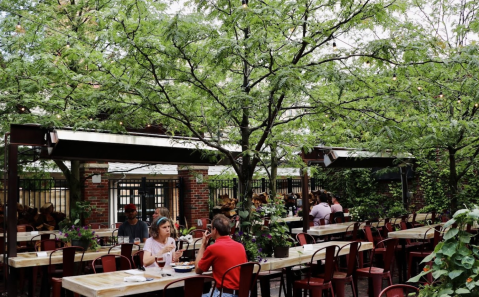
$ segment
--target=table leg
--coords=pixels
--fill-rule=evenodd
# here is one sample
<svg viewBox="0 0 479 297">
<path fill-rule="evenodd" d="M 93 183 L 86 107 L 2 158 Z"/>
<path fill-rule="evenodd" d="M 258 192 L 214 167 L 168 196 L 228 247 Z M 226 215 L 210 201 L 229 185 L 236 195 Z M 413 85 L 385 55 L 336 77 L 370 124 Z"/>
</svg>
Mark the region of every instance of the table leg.
<svg viewBox="0 0 479 297">
<path fill-rule="evenodd" d="M 406 249 L 406 241 L 405 239 L 401 239 L 401 245 L 402 249 L 401 254 L 402 254 L 401 265 L 402 270 L 400 274 L 399 275 L 399 283 L 404 284 L 402 283 L 406 283 L 407 273 L 407 268 Z"/>
<path fill-rule="evenodd" d="M 17 284 L 19 273 L 18 269 L 13 267 L 9 267 L 8 279 L 14 281 L 9 281 L 7 285 L 6 283 L 8 290 L 8 296 L 17 296 L 18 291 Z"/>
<path fill-rule="evenodd" d="M 294 281 L 294 276 L 292 271 L 292 267 L 286 267 L 286 297 L 291 297 L 293 296 L 292 291 L 292 285 Z"/>
<path fill-rule="evenodd" d="M 41 267 L 43 272 L 42 276 L 41 287 L 40 296 L 43 297 L 50 297 L 50 287 L 48 269 L 48 267 L 50 266 L 46 265 Z"/>
</svg>

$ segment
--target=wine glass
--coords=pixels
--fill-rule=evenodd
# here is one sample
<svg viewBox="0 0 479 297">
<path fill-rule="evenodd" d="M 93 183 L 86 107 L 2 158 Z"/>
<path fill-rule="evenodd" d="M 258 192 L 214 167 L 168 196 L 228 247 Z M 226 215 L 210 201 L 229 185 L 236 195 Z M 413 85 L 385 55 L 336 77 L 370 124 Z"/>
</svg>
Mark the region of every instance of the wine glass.
<svg viewBox="0 0 479 297">
<path fill-rule="evenodd" d="M 164 266 L 165 266 L 166 262 L 164 258 L 162 257 L 155 257 L 155 260 L 157 264 L 160 268 L 161 272 L 162 271 Z"/>
<path fill-rule="evenodd" d="M 135 244 L 139 245 L 140 243 L 140 238 L 139 237 L 135 237 L 134 240 L 134 244 Z"/>
</svg>

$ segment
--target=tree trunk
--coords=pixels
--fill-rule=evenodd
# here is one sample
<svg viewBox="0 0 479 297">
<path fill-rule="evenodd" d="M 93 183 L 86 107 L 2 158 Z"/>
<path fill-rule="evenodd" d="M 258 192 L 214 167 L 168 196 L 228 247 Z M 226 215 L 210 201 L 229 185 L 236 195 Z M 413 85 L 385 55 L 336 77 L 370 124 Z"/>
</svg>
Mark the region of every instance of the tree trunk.
<svg viewBox="0 0 479 297">
<path fill-rule="evenodd" d="M 450 147 L 448 148 L 449 156 L 449 168 L 450 172 L 449 177 L 449 183 L 451 199 L 450 210 L 451 208 L 451 214 L 452 214 L 456 211 L 458 206 L 457 203 L 458 183 L 458 179 L 456 165 L 456 161 L 455 154 L 456 150 Z"/>
<path fill-rule="evenodd" d="M 275 144 L 270 145 L 271 151 L 271 159 L 270 180 L 270 185 L 269 183 L 270 191 L 270 198 L 274 199 L 276 196 L 276 189 L 277 177 L 278 161 L 277 153 L 276 148 L 277 150 L 277 145 Z"/>
<path fill-rule="evenodd" d="M 76 203 L 82 200 L 81 188 L 80 171 L 80 161 L 77 160 L 71 161 L 71 168 L 69 169 L 62 161 L 58 160 L 53 160 L 63 173 L 66 179 L 70 192 L 70 208 L 76 208 Z M 84 224 L 84 220 L 82 218 L 82 225 Z M 71 211 L 70 209 L 70 213 L 72 213 Z"/>
</svg>

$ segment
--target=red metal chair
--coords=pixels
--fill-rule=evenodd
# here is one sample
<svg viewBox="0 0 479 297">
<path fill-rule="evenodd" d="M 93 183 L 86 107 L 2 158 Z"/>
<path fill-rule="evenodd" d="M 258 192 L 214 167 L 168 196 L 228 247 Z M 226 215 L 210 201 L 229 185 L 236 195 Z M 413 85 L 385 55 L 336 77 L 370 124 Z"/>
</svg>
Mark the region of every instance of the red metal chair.
<svg viewBox="0 0 479 297">
<path fill-rule="evenodd" d="M 316 254 L 325 250 L 325 272 L 323 278 L 315 277 L 311 277 L 311 270 L 308 271 L 308 276 L 304 279 L 295 281 L 293 285 L 293 296 L 297 297 L 301 296 L 301 290 L 310 290 L 310 296 L 322 296 L 314 292 L 317 291 L 330 290 L 333 297 L 334 295 L 334 290 L 332 285 L 332 281 L 334 270 L 334 266 L 337 253 L 336 249 L 340 247 L 336 245 L 330 245 L 332 246 L 325 247 L 318 250 L 312 255 L 310 263 L 314 263 Z"/>
<path fill-rule="evenodd" d="M 126 270 L 131 269 L 131 264 L 130 260 L 126 257 L 122 255 L 118 255 L 108 254 L 99 257 L 92 261 L 92 269 L 95 274 L 97 274 L 96 269 L 101 266 L 104 273 L 105 272 L 112 272 L 120 270 Z M 122 259 L 121 263 L 128 263 L 128 265 L 124 265 L 122 264 L 119 269 L 117 269 L 116 260 L 118 258 Z M 101 261 L 101 265 L 98 264 L 97 261 Z"/>
<path fill-rule="evenodd" d="M 75 274 L 75 257 L 77 251 L 81 252 L 80 262 L 83 262 L 84 250 L 82 247 L 76 246 L 69 247 L 64 247 L 56 249 L 50 254 L 48 272 L 49 279 L 52 285 L 53 297 L 61 297 L 62 279 L 63 277 L 74 276 Z M 55 264 L 52 264 L 52 256 L 62 251 L 62 259 L 63 257 L 62 265 L 62 269 L 57 269 Z"/>
<path fill-rule="evenodd" d="M 124 256 L 124 257 L 130 261 L 127 262 L 123 260 L 125 259 L 121 259 L 121 267 L 122 271 L 127 269 L 126 267 L 130 266 L 131 268 L 131 264 L 133 261 L 132 257 L 133 247 L 136 246 L 138 247 L 138 251 L 140 250 L 140 246 L 132 243 L 123 243 L 111 247 L 108 251 L 109 255 L 113 249 L 120 247 L 120 255 Z"/>
<path fill-rule="evenodd" d="M 358 234 L 359 228 L 361 223 L 357 222 L 355 222 L 349 225 L 348 226 L 343 236 L 343 240 L 349 240 L 354 241 L 358 239 Z"/>
<path fill-rule="evenodd" d="M 203 293 L 203 286 L 206 281 L 215 283 L 214 282 L 214 278 L 209 276 L 199 275 L 195 276 L 194 276 L 173 281 L 169 283 L 164 287 L 163 292 L 163 297 L 167 297 L 167 289 L 172 285 L 179 282 L 183 282 L 184 280 L 184 286 L 182 286 L 184 290 L 184 295 L 182 296 L 195 297 L 201 297 Z"/>
<path fill-rule="evenodd" d="M 200 218 L 199 220 L 201 221 L 201 225 L 197 225 L 197 227 L 201 227 L 203 229 L 210 229 L 211 226 L 211 220 L 208 218 Z M 209 224 L 210 226 L 208 226 Z"/>
<path fill-rule="evenodd" d="M 433 240 L 432 247 L 425 244 L 417 251 L 410 251 L 408 257 L 408 280 L 411 276 L 412 264 L 414 259 L 416 258 L 423 259 L 429 255 L 433 252 L 436 246 L 442 239 L 441 228 L 443 227 L 439 226 L 438 226 L 431 228 L 427 229 L 425 233 L 424 234 L 424 240 L 423 238 L 424 243 L 428 243 L 429 241 L 427 238 L 427 234 L 430 230 L 434 230 L 434 236 Z M 433 279 L 427 279 L 430 283 Z M 429 278 L 432 274 L 428 274 Z"/>
<path fill-rule="evenodd" d="M 116 223 L 111 224 L 110 228 L 113 229 L 117 229 L 124 223 L 120 222 L 116 222 Z"/>
<path fill-rule="evenodd" d="M 134 255 L 132 257 L 133 261 L 132 263 L 135 269 L 136 268 L 142 267 L 144 266 L 143 261 L 144 251 L 142 250 L 135 252 Z"/>
<path fill-rule="evenodd" d="M 378 297 L 407 297 L 418 296 L 419 292 L 419 288 L 409 285 L 401 284 L 389 286 L 388 287 L 381 291 Z M 413 293 L 417 293 L 413 295 L 412 296 Z"/>
<path fill-rule="evenodd" d="M 314 237 L 309 234 L 305 233 L 298 233 L 296 236 L 296 241 L 302 246 L 306 244 L 312 244 L 316 243 Z"/>
<path fill-rule="evenodd" d="M 332 280 L 335 292 L 337 297 L 345 297 L 345 289 L 346 283 L 350 283 L 353 293 L 353 297 L 357 296 L 353 280 L 353 273 L 355 272 L 359 250 L 361 246 L 361 242 L 356 241 L 342 246 L 338 252 L 337 258 L 339 258 L 340 251 L 344 248 L 349 247 L 350 251 L 347 257 L 347 265 L 346 272 L 335 271 L 333 275 L 333 279 Z M 337 264 L 340 261 L 336 261 Z"/>
<path fill-rule="evenodd" d="M 249 297 L 250 293 L 253 289 L 256 283 L 258 274 L 261 272 L 261 265 L 257 262 L 248 262 L 246 263 L 240 264 L 232 267 L 227 270 L 223 275 L 220 287 L 220 293 L 219 297 L 222 297 L 225 279 L 228 274 L 235 270 L 240 269 L 239 291 L 235 293 L 240 297 Z M 255 272 L 255 265 L 258 268 Z"/>
<path fill-rule="evenodd" d="M 373 266 L 373 262 L 374 256 L 378 248 L 374 248 L 372 252 L 370 267 L 360 268 L 356 270 L 355 286 L 357 289 L 357 278 L 370 278 L 372 281 L 372 287 L 373 288 L 369 287 L 370 296 L 378 296 L 382 288 L 382 280 L 386 278 L 389 282 L 389 285 L 392 285 L 391 268 L 394 260 L 395 250 L 399 239 L 389 238 L 380 242 L 375 246 L 383 246 L 385 250 L 384 253 L 384 259 L 383 263 L 385 268 L 375 267 Z"/>
</svg>

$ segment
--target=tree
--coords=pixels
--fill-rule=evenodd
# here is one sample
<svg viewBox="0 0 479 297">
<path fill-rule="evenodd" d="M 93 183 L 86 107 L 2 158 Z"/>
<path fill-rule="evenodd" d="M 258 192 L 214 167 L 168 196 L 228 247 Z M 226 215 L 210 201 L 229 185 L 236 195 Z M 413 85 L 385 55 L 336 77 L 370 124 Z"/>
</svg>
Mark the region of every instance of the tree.
<svg viewBox="0 0 479 297">
<path fill-rule="evenodd" d="M 387 33 L 390 39 L 387 50 L 390 54 L 388 59 L 371 59 L 370 68 L 363 65 L 345 65 L 343 75 L 334 82 L 334 89 L 339 101 L 346 103 L 339 109 L 334 110 L 339 121 L 328 123 L 328 127 L 335 125 L 346 132 L 323 137 L 331 142 L 347 144 L 353 147 L 361 147 L 377 151 L 391 150 L 394 154 L 408 152 L 414 155 L 422 169 L 438 178 L 446 173 L 450 198 L 450 207 L 455 211 L 460 203 L 476 197 L 476 193 L 464 184 L 474 183 L 477 175 L 479 147 L 479 136 L 477 132 L 479 101 L 478 86 L 477 32 L 479 28 L 477 9 L 478 4 L 474 1 L 436 2 L 419 1 L 412 4 L 404 18 L 395 28 L 391 27 Z M 345 86 L 345 81 L 352 82 Z"/>
<path fill-rule="evenodd" d="M 305 123 L 309 114 L 326 113 L 334 106 L 323 86 L 336 72 L 333 61 L 346 61 L 354 57 L 362 56 L 371 43 L 360 39 L 360 34 L 379 24 L 388 26 L 390 13 L 403 8 L 394 1 L 362 1 L 345 0 L 338 3 L 324 0 L 280 1 L 246 1 L 243 8 L 240 3 L 221 0 L 216 2 L 204 1 L 186 3 L 181 12 L 171 15 L 166 14 L 165 3 L 154 1 L 120 0 L 114 1 L 61 1 L 57 4 L 47 0 L 20 11 L 20 6 L 10 7 L 5 4 L 2 8 L 9 13 L 23 14 L 22 24 L 32 23 L 21 36 L 9 37 L 11 45 L 7 48 L 9 65 L 22 73 L 14 75 L 19 81 L 35 86 L 28 97 L 38 99 L 34 102 L 53 114 L 60 112 L 61 122 L 52 117 L 50 124 L 55 126 L 69 124 L 75 128 L 102 128 L 115 131 L 124 131 L 125 127 L 141 127 L 160 123 L 172 134 L 180 133 L 197 137 L 206 145 L 217 149 L 220 155 L 229 160 L 239 178 L 242 198 L 251 197 L 251 182 L 254 171 L 262 159 L 262 151 L 268 144 L 272 132 L 282 126 L 305 130 L 316 125 Z M 342 38 L 352 38 L 353 47 L 339 52 L 333 51 Z M 18 18 L 9 16 L 6 29 L 12 32 Z M 8 92 L 17 98 L 24 94 L 14 89 L 12 81 Z M 317 140 L 301 141 L 302 148 L 308 150 Z M 237 160 L 232 145 L 240 145 L 241 158 Z M 28 51 L 28 61 L 20 59 L 24 51 Z M 227 137 L 217 137 L 221 130 Z M 249 200 L 245 200 L 245 208 L 249 209 Z M 367 56 L 382 55 L 380 51 Z M 98 114 L 104 115 L 98 120 Z"/>
</svg>

